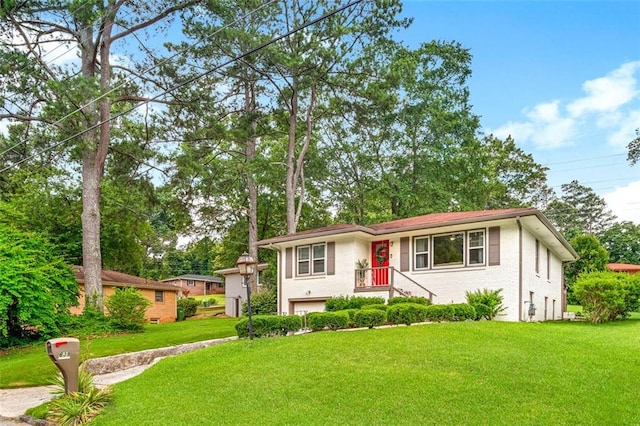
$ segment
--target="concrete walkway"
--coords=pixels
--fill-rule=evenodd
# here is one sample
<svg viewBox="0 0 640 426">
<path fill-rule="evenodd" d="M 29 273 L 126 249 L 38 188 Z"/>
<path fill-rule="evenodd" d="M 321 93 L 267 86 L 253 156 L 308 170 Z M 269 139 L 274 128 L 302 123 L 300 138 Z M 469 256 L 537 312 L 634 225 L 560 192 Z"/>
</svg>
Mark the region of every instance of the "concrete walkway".
<svg viewBox="0 0 640 426">
<path fill-rule="evenodd" d="M 93 376 L 95 385 L 101 387 L 118 383 L 138 375 L 163 358 L 238 339 L 235 337 L 225 338 L 149 350 L 89 360 L 85 363 Z M 8 389 L 0 389 L 0 426 L 7 426 L 31 424 L 33 420 L 23 415 L 27 409 L 35 407 L 49 401 L 54 397 L 51 393 L 52 387 L 48 386 Z"/>
</svg>

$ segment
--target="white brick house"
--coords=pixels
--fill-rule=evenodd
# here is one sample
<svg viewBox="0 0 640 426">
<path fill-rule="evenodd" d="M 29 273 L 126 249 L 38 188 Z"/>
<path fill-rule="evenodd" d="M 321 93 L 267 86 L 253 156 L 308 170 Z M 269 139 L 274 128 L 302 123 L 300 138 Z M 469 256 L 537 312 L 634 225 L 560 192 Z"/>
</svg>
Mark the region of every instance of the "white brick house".
<svg viewBox="0 0 640 426">
<path fill-rule="evenodd" d="M 280 314 L 324 310 L 324 301 L 333 296 L 381 296 L 385 298 L 401 295 L 427 296 L 436 304 L 465 302 L 465 292 L 480 289 L 501 289 L 506 309 L 497 319 L 517 321 L 561 319 L 566 305 L 563 278 L 563 263 L 577 260 L 576 252 L 540 211 L 530 208 L 466 212 L 436 213 L 368 226 L 340 224 L 259 241 L 259 247 L 277 251 L 278 285 L 278 307 Z M 535 314 L 531 315 L 530 304 L 535 306 Z"/>
</svg>

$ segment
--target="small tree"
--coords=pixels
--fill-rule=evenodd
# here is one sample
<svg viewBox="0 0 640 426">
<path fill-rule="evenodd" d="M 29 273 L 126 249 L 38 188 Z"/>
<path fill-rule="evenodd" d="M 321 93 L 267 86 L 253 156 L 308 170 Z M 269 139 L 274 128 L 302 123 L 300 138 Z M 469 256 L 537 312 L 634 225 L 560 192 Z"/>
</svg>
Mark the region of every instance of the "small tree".
<svg viewBox="0 0 640 426">
<path fill-rule="evenodd" d="M 142 331 L 147 322 L 145 315 L 147 309 L 151 304 L 138 290 L 132 287 L 127 287 L 119 289 L 104 302 L 108 310 L 108 314 L 114 327 L 121 330 L 137 332 Z"/>
<path fill-rule="evenodd" d="M 579 256 L 578 260 L 568 265 L 565 269 L 565 279 L 567 287 L 567 296 L 568 302 L 573 304 L 577 302 L 574 296 L 573 286 L 580 274 L 587 272 L 606 271 L 606 266 L 609 259 L 609 255 L 606 249 L 602 246 L 597 238 L 593 235 L 579 235 L 571 240 L 571 244 Z"/>
<path fill-rule="evenodd" d="M 60 334 L 60 326 L 69 320 L 69 307 L 77 305 L 78 286 L 72 271 L 62 258 L 57 256 L 52 245 L 39 236 L 22 232 L 0 222 L 0 348 L 28 342 L 35 339 L 55 337 Z"/>
</svg>

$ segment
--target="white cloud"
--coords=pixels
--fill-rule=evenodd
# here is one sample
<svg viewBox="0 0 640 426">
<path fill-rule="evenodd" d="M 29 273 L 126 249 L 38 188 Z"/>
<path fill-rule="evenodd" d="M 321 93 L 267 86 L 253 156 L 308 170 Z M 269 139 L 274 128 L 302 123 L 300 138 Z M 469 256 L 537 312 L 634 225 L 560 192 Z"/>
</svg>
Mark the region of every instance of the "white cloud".
<svg viewBox="0 0 640 426">
<path fill-rule="evenodd" d="M 637 81 L 633 75 L 640 69 L 640 61 L 636 61 L 627 63 L 603 77 L 587 81 L 582 86 L 587 95 L 568 104 L 567 109 L 571 116 L 575 117 L 579 117 L 589 113 L 593 113 L 615 111 L 635 98 L 638 94 Z"/>
<path fill-rule="evenodd" d="M 634 181 L 623 187 L 617 187 L 614 191 L 604 194 L 603 196 L 608 206 L 618 218 L 619 221 L 632 221 L 639 225 L 640 225 L 640 181 Z"/>
<path fill-rule="evenodd" d="M 492 131 L 494 135 L 503 138 L 510 135 L 517 141 L 521 142 L 530 141 L 534 143 L 538 149 L 552 149 L 564 146 L 572 145 L 577 132 L 575 119 L 562 117 L 560 110 L 560 102 L 556 100 L 551 102 L 539 104 L 532 108 L 523 110 L 523 114 L 527 117 L 528 121 L 522 122 L 510 122 Z"/>
<path fill-rule="evenodd" d="M 575 145 L 578 141 L 592 139 L 594 134 L 598 134 L 601 141 L 605 140 L 614 148 L 624 148 L 635 136 L 635 129 L 640 127 L 640 88 L 636 76 L 640 71 L 640 61 L 633 61 L 622 65 L 605 76 L 584 82 L 582 86 L 585 96 L 563 104 L 558 100 L 540 103 L 530 108 L 525 108 L 521 112 L 524 117 L 523 121 L 511 121 L 495 129 L 487 129 L 491 133 L 502 138 L 510 135 L 520 144 L 533 143 L 537 149 L 548 150 Z"/>
</svg>

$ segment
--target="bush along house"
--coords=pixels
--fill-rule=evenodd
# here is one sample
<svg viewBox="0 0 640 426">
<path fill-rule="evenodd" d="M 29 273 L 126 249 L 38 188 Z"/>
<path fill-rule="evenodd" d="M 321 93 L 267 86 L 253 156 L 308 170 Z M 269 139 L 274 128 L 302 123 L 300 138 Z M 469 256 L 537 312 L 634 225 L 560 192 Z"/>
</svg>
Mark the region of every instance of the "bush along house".
<svg viewBox="0 0 640 426">
<path fill-rule="evenodd" d="M 280 314 L 296 314 L 324 310 L 325 300 L 335 296 L 381 296 L 387 299 L 394 296 L 426 296 L 435 304 L 466 303 L 466 293 L 480 289 L 501 290 L 506 309 L 495 319 L 513 321 L 562 320 L 566 305 L 562 263 L 576 261 L 577 253 L 541 212 L 533 208 L 508 209 L 462 212 L 435 213 L 367 226 L 341 224 L 294 233 L 259 241 L 259 248 L 277 250 L 278 309 Z"/>
</svg>

